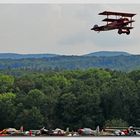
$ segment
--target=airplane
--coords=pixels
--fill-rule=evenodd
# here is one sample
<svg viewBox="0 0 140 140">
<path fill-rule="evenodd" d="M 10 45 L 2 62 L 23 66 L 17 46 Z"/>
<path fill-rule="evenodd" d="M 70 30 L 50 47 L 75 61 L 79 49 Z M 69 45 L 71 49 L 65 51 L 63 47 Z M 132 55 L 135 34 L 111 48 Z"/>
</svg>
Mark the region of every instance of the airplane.
<svg viewBox="0 0 140 140">
<path fill-rule="evenodd" d="M 128 36 L 130 33 L 130 29 L 132 29 L 135 27 L 132 27 L 132 22 L 136 22 L 133 20 L 132 21 L 132 17 L 136 15 L 136 14 L 131 13 L 115 12 L 108 11 L 104 11 L 104 12 L 98 14 L 101 15 L 107 15 L 107 18 L 103 19 L 102 21 L 108 22 L 107 23 L 107 24 L 102 26 L 94 25 L 93 28 L 90 29 L 98 32 L 102 31 L 106 31 L 118 29 L 118 34 L 126 33 Z M 115 18 L 109 18 L 109 16 L 113 16 L 112 15 L 117 17 Z"/>
</svg>

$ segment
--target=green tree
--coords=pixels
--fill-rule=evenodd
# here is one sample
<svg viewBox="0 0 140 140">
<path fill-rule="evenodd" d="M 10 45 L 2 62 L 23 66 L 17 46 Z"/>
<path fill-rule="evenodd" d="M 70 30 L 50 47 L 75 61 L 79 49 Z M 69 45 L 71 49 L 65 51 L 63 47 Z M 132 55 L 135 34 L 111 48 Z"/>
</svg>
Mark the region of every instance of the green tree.
<svg viewBox="0 0 140 140">
<path fill-rule="evenodd" d="M 40 111 L 37 107 L 33 107 L 30 109 L 24 109 L 21 113 L 17 115 L 15 122 L 16 126 L 16 127 L 20 128 L 18 127 L 22 126 L 26 129 L 25 130 L 35 129 L 39 129 L 43 126 L 43 122 L 44 120 L 43 116 L 40 112 Z"/>
<path fill-rule="evenodd" d="M 101 126 L 104 120 L 104 116 L 102 114 L 102 109 L 100 107 L 100 95 L 98 93 L 94 92 L 90 93 L 89 91 L 89 93 L 85 92 L 78 96 L 78 106 L 76 107 L 77 109 L 77 115 L 79 119 L 77 123 L 78 123 L 78 127 L 87 127 L 94 128 L 98 125 L 100 125 Z"/>
<path fill-rule="evenodd" d="M 17 77 L 14 84 L 17 89 L 18 87 L 18 89 L 22 94 L 26 94 L 31 90 L 35 88 L 35 85 L 31 74 L 30 76 L 28 75 L 18 78 Z"/>
<path fill-rule="evenodd" d="M 46 97 L 44 93 L 37 89 L 32 89 L 34 90 L 30 90 L 28 94 L 25 98 L 24 103 L 25 101 L 24 105 L 25 103 L 26 108 L 32 108 L 32 106 L 36 106 L 37 108 L 41 109 L 41 108 L 45 102 L 45 99 Z"/>
<path fill-rule="evenodd" d="M 105 127 L 128 127 L 128 123 L 125 121 L 121 119 L 111 119 L 113 120 L 109 120 L 105 121 Z"/>
<path fill-rule="evenodd" d="M 56 117 L 56 126 L 59 127 L 65 128 L 68 127 L 72 129 L 74 128 L 78 120 L 76 112 L 77 108 L 77 101 L 75 95 L 71 93 L 66 93 L 61 96 L 60 97 L 58 100 L 58 104 L 57 104 L 55 109 L 56 115 L 55 113 Z"/>
<path fill-rule="evenodd" d="M 4 94 L 0 94 L 0 119 L 1 121 L 0 125 L 0 129 L 4 129 L 5 128 L 14 126 L 14 120 L 16 116 L 16 105 L 15 107 L 14 101 L 16 97 L 16 95 L 12 93 L 6 93 Z"/>
<path fill-rule="evenodd" d="M 106 83 L 106 89 L 103 90 L 101 96 L 102 101 L 101 106 L 102 104 L 103 112 L 104 114 L 106 119 L 121 118 L 125 120 L 129 123 L 129 122 L 131 123 L 134 113 L 135 108 L 137 104 L 137 100 L 138 98 L 136 90 L 136 86 L 134 82 L 126 76 L 119 76 L 118 78 L 114 78 L 109 81 L 109 83 Z"/>
<path fill-rule="evenodd" d="M 0 74 L 0 93 L 1 93 L 11 92 L 12 91 L 12 87 L 14 82 L 14 78 L 12 76 Z"/>
</svg>

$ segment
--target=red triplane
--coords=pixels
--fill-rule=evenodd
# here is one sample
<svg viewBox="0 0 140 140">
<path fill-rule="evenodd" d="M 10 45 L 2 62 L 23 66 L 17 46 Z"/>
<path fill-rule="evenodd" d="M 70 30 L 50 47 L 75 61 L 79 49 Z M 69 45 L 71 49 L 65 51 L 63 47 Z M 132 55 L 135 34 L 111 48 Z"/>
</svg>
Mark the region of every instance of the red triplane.
<svg viewBox="0 0 140 140">
<path fill-rule="evenodd" d="M 136 22 L 133 20 L 132 21 L 132 17 L 136 15 L 136 14 L 131 13 L 115 12 L 108 11 L 104 11 L 104 12 L 98 14 L 101 15 L 107 15 L 107 18 L 103 19 L 102 21 L 108 22 L 107 23 L 107 24 L 102 26 L 94 25 L 94 27 L 90 29 L 98 32 L 103 31 L 105 31 L 118 29 L 118 34 L 126 33 L 128 36 L 130 33 L 130 29 L 132 29 L 135 27 L 132 27 L 132 22 Z M 113 16 L 112 15 L 117 17 L 115 18 L 109 18 L 109 16 Z"/>
</svg>

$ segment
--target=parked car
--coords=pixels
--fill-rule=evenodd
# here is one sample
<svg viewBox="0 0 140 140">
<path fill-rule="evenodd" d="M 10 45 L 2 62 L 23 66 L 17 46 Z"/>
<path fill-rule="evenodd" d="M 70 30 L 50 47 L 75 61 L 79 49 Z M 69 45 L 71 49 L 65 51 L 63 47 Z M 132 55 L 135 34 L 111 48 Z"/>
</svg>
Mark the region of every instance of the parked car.
<svg viewBox="0 0 140 140">
<path fill-rule="evenodd" d="M 88 135 L 95 136 L 95 134 L 94 130 L 93 130 L 90 128 L 85 128 L 81 129 L 78 129 L 78 134 L 81 135 Z"/>
<path fill-rule="evenodd" d="M 57 128 L 56 129 L 52 131 L 54 132 L 50 135 L 55 136 L 65 136 L 65 131 L 61 129 Z"/>
</svg>

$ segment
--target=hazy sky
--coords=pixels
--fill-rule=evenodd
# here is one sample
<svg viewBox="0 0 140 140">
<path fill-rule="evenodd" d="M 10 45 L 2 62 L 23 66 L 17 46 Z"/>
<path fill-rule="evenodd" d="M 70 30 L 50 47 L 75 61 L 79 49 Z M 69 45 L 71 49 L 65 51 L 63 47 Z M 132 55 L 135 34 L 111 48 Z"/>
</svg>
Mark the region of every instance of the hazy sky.
<svg viewBox="0 0 140 140">
<path fill-rule="evenodd" d="M 89 53 L 97 51 L 125 51 L 134 54 L 140 54 L 140 4 L 59 4 L 0 4 L 0 53 L 51 53 L 69 55 L 80 55 Z M 90 30 L 94 24 L 102 25 L 106 23 L 100 21 L 106 17 L 97 14 L 106 10 L 111 11 L 126 12 L 130 12 L 138 14 L 133 18 L 137 21 L 133 24 L 135 28 L 131 31 L 130 35 L 123 34 L 119 35 L 116 30 L 104 32 L 97 33 Z"/>
</svg>

